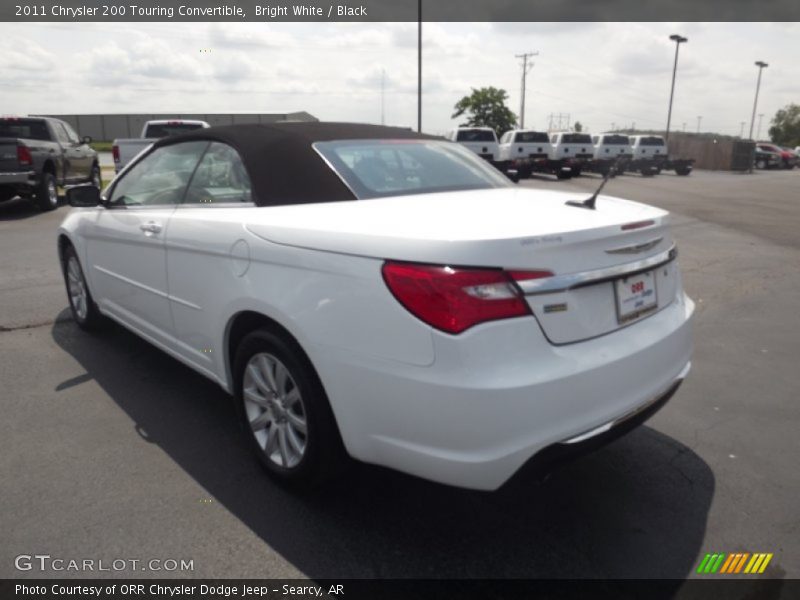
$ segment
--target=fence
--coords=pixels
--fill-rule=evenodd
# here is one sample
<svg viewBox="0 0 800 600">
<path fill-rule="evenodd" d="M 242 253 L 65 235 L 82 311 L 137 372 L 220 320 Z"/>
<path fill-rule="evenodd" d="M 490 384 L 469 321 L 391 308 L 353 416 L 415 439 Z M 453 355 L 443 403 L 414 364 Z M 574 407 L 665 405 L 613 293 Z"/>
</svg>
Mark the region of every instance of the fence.
<svg viewBox="0 0 800 600">
<path fill-rule="evenodd" d="M 755 143 L 751 141 L 728 139 L 719 140 L 704 136 L 696 136 L 689 134 L 671 133 L 669 140 L 669 150 L 671 158 L 695 158 L 695 168 L 714 170 L 748 170 L 752 164 Z"/>
<path fill-rule="evenodd" d="M 217 113 L 195 114 L 182 113 L 156 114 L 95 114 L 73 115 L 38 115 L 55 117 L 67 122 L 82 136 L 89 135 L 96 141 L 111 141 L 117 138 L 130 138 L 139 136 L 145 122 L 149 120 L 172 119 L 182 119 L 203 120 L 213 126 L 220 125 L 258 123 L 271 123 L 290 120 L 303 121 L 315 121 L 319 120 L 305 111 L 289 113 Z"/>
</svg>

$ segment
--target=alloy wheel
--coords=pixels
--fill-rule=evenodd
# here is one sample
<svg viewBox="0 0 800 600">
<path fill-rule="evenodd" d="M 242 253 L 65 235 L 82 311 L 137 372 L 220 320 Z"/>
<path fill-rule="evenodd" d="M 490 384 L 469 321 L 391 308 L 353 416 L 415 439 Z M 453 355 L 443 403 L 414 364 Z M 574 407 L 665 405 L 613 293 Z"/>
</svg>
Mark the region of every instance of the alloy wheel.
<svg viewBox="0 0 800 600">
<path fill-rule="evenodd" d="M 78 318 L 82 320 L 86 319 L 88 312 L 88 296 L 84 279 L 76 257 L 72 256 L 68 259 L 67 268 L 67 277 L 69 296 L 71 304 Z"/>
<path fill-rule="evenodd" d="M 290 372 L 280 360 L 270 353 L 262 352 L 254 355 L 249 359 L 244 372 L 243 388 L 244 408 L 253 436 L 268 459 L 277 466 L 286 469 L 292 469 L 300 463 L 306 452 L 308 437 L 306 412 L 300 390 Z"/>
</svg>

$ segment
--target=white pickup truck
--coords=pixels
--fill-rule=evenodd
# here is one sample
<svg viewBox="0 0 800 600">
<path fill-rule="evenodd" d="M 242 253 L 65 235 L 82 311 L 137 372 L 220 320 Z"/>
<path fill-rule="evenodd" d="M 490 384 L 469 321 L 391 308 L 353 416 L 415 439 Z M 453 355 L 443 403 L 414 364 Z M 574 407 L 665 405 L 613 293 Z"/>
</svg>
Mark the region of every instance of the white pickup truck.
<svg viewBox="0 0 800 600">
<path fill-rule="evenodd" d="M 554 174 L 560 179 L 568 179 L 571 175 L 571 169 L 561 161 L 553 162 L 550 157 L 552 148 L 548 134 L 543 131 L 527 130 L 512 130 L 505 133 L 501 138 L 499 145 L 499 166 L 503 171 L 511 169 L 516 170 L 520 178 L 529 178 L 533 172 Z"/>
<path fill-rule="evenodd" d="M 117 139 L 113 141 L 112 151 L 115 167 L 115 172 L 119 173 L 132 159 L 158 139 L 198 129 L 209 128 L 209 124 L 204 121 L 196 120 L 186 120 L 175 119 L 171 120 L 152 120 L 145 123 L 139 138 Z"/>
<path fill-rule="evenodd" d="M 594 157 L 594 149 L 590 134 L 575 132 L 558 132 L 551 134 L 551 143 L 550 158 L 552 162 L 562 164 L 571 168 L 572 176 L 579 176 L 583 168 Z"/>
<path fill-rule="evenodd" d="M 499 149 L 496 133 L 491 127 L 459 127 L 451 131 L 444 137 L 449 140 L 460 144 L 479 155 L 482 158 L 494 164 L 499 158 Z"/>
<path fill-rule="evenodd" d="M 592 136 L 593 148 L 594 157 L 588 167 L 590 171 L 604 175 L 608 174 L 613 165 L 615 170 L 622 171 L 627 163 L 632 159 L 633 151 L 630 138 L 627 135 L 615 133 L 601 133 Z"/>
<path fill-rule="evenodd" d="M 674 159 L 670 158 L 666 140 L 661 135 L 636 135 L 630 137 L 633 157 L 626 165 L 626 171 L 637 171 L 646 176 L 658 174 L 663 170 L 674 170 L 677 175 L 684 176 L 689 175 L 693 169 L 694 159 L 682 158 Z"/>
</svg>

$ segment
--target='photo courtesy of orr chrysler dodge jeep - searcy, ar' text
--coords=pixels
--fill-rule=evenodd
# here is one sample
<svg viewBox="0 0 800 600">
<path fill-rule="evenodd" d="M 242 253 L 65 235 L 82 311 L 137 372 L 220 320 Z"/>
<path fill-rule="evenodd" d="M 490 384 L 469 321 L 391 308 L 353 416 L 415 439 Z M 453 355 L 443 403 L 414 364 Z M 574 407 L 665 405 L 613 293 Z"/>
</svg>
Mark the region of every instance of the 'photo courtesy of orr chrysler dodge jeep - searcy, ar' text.
<svg viewBox="0 0 800 600">
<path fill-rule="evenodd" d="M 88 184 L 67 191 L 72 210 L 58 229 L 58 248 L 72 314 L 81 328 L 92 329 L 111 318 L 220 385 L 234 397 L 248 442 L 272 477 L 300 484 L 320 481 L 338 472 L 350 457 L 447 484 L 482 490 L 496 490 L 524 466 L 545 466 L 559 458 L 595 448 L 643 422 L 666 403 L 690 370 L 693 303 L 684 293 L 667 211 L 616 197 L 520 188 L 473 152 L 456 143 L 398 128 L 337 123 L 214 126 L 159 140 L 124 168 L 103 192 Z"/>
</svg>

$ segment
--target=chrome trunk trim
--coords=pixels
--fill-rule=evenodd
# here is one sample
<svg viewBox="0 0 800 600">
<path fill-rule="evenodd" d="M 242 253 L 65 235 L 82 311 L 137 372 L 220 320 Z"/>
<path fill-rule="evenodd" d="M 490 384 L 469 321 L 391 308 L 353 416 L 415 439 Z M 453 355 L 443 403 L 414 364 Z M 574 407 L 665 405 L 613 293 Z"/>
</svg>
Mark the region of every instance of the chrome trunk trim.
<svg viewBox="0 0 800 600">
<path fill-rule="evenodd" d="M 659 267 L 672 261 L 677 257 L 677 249 L 674 244 L 667 250 L 647 258 L 623 264 L 596 270 L 570 274 L 556 275 L 551 277 L 517 281 L 520 288 L 525 295 L 530 295 L 559 292 L 635 274 L 644 271 Z"/>
</svg>

